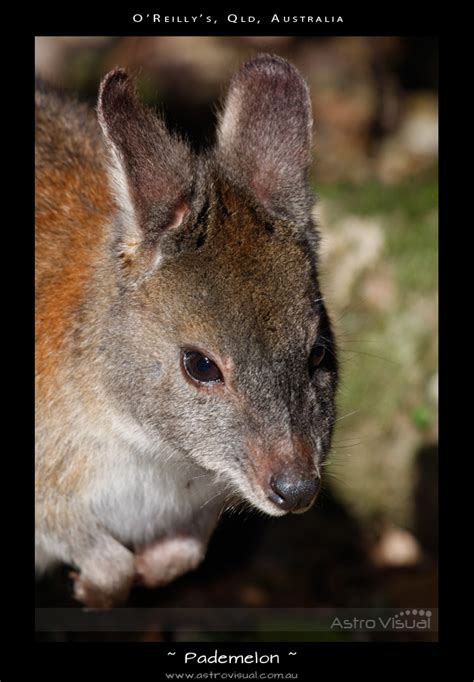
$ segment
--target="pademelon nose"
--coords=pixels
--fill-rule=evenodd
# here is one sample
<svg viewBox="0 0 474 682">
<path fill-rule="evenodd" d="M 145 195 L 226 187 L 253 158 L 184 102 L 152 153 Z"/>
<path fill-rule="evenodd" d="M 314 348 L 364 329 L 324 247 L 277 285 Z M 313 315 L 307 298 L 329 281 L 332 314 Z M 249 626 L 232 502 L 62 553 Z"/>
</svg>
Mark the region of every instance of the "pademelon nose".
<svg viewBox="0 0 474 682">
<path fill-rule="evenodd" d="M 270 480 L 270 491 L 267 497 L 277 506 L 283 510 L 293 512 L 305 511 L 314 501 L 319 491 L 321 482 L 319 478 L 304 478 L 291 476 L 286 472 L 280 475 L 273 475 Z"/>
</svg>

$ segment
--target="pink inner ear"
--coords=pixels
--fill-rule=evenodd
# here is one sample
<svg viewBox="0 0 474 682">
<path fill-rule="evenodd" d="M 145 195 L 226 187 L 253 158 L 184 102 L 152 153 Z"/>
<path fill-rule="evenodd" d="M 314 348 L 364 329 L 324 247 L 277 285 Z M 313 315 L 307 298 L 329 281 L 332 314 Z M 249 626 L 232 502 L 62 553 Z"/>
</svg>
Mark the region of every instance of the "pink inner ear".
<svg viewBox="0 0 474 682">
<path fill-rule="evenodd" d="M 278 188 L 280 179 L 278 174 L 273 167 L 267 167 L 265 173 L 262 171 L 256 172 L 251 183 L 253 190 L 258 201 L 263 205 L 268 207 L 273 197 L 275 188 Z"/>
<path fill-rule="evenodd" d="M 186 214 L 187 214 L 189 208 L 187 204 L 183 202 L 176 208 L 174 212 L 173 217 L 167 228 L 168 229 L 175 229 L 179 227 L 182 223 Z"/>
<path fill-rule="evenodd" d="M 252 183 L 253 188 L 255 193 L 255 195 L 260 202 L 265 205 L 269 198 L 269 193 L 266 185 L 265 185 L 255 178 Z"/>
</svg>

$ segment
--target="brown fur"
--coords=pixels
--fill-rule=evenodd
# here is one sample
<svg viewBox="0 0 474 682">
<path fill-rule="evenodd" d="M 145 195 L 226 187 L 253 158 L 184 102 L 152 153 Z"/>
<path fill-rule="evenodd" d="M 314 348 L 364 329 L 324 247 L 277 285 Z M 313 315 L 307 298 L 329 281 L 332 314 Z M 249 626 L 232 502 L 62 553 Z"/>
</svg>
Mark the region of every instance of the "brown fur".
<svg viewBox="0 0 474 682">
<path fill-rule="evenodd" d="M 145 585 L 160 585 L 195 567 L 205 554 L 206 545 L 222 510 L 244 498 L 268 514 L 302 511 L 314 501 L 320 464 L 329 450 L 335 415 L 334 397 L 337 381 L 336 348 L 317 277 L 317 231 L 311 220 L 311 194 L 307 181 L 311 139 L 311 112 L 307 86 L 294 68 L 279 58 L 264 55 L 244 65 L 232 80 L 219 122 L 217 147 L 196 158 L 185 142 L 169 134 L 160 118 L 143 106 L 126 72 L 116 68 L 101 81 L 96 118 L 86 107 L 41 90 L 37 98 L 36 216 L 37 222 L 36 314 L 37 428 L 36 482 L 37 564 L 40 570 L 60 561 L 72 564 L 76 598 L 94 605 L 109 605 L 124 597 L 137 574 Z M 216 384 L 197 383 L 184 369 L 182 353 L 199 351 L 219 366 L 223 381 Z M 310 353 L 324 345 L 327 354 L 314 372 L 309 370 Z"/>
<path fill-rule="evenodd" d="M 97 124 L 88 110 L 70 108 L 71 120 L 64 118 L 64 104 L 53 95 L 38 93 L 36 106 L 36 135 L 43 143 L 37 146 L 36 161 L 36 199 L 35 287 L 37 300 L 36 317 L 36 365 L 38 381 L 51 380 L 57 365 L 56 357 L 63 347 L 65 337 L 72 324 L 72 317 L 80 304 L 94 264 L 94 252 L 99 255 L 106 236 L 103 226 L 114 206 L 108 183 L 105 165 L 105 155 Z M 93 148 L 91 138 L 72 126 L 78 118 L 82 127 L 86 121 L 89 129 L 93 131 L 97 144 Z"/>
</svg>

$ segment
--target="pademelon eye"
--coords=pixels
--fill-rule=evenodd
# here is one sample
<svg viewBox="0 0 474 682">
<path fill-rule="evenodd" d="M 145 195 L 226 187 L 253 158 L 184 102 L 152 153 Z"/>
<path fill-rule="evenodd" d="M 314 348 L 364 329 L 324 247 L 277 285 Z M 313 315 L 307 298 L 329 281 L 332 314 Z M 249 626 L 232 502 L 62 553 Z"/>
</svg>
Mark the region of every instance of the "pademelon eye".
<svg viewBox="0 0 474 682">
<path fill-rule="evenodd" d="M 224 381 L 221 371 L 216 364 L 205 355 L 198 351 L 191 350 L 183 352 L 183 365 L 186 372 L 193 381 L 202 384 L 210 384 L 223 383 Z"/>
<path fill-rule="evenodd" d="M 308 362 L 310 375 L 312 376 L 315 371 L 321 364 L 325 356 L 326 351 L 324 346 L 320 345 L 315 345 L 310 354 Z"/>
</svg>

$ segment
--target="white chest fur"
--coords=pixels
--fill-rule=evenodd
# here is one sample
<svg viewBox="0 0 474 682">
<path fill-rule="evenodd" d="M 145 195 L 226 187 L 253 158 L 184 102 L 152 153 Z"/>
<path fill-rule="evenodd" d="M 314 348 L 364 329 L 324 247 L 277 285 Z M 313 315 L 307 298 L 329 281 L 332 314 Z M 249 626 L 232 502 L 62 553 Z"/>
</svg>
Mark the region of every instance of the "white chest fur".
<svg viewBox="0 0 474 682">
<path fill-rule="evenodd" d="M 213 475 L 194 465 L 174 460 L 172 456 L 167 458 L 130 451 L 111 453 L 115 463 L 102 466 L 91 488 L 88 492 L 88 502 L 95 515 L 111 534 L 125 544 L 141 545 L 151 542 L 160 537 L 178 534 L 205 536 L 211 532 L 221 509 L 224 494 L 215 482 Z"/>
</svg>

